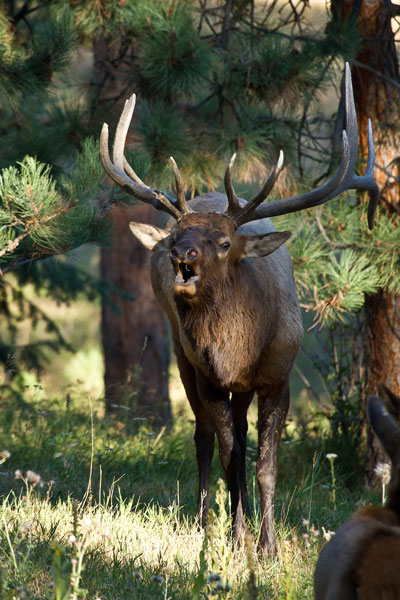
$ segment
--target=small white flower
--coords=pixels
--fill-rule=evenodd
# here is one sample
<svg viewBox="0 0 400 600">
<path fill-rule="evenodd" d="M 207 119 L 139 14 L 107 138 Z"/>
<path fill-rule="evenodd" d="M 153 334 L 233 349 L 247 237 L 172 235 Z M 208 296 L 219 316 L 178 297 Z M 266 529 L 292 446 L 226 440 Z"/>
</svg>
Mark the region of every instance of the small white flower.
<svg viewBox="0 0 400 600">
<path fill-rule="evenodd" d="M 68 541 L 72 544 L 76 542 L 76 537 L 74 535 L 70 535 L 68 539 Z"/>
<path fill-rule="evenodd" d="M 323 538 L 328 542 L 330 541 L 335 534 L 336 533 L 330 530 L 326 531 L 324 527 L 322 527 L 323 534 Z"/>
<path fill-rule="evenodd" d="M 18 469 L 14 472 L 15 478 L 19 479 L 23 479 L 23 477 L 22 473 L 20 469 Z"/>
<path fill-rule="evenodd" d="M 382 484 L 386 485 L 389 483 L 391 475 L 391 465 L 388 463 L 378 463 L 375 468 L 374 470 L 376 475 L 382 482 Z"/>
<path fill-rule="evenodd" d="M 316 530 L 313 524 L 310 529 L 310 532 L 313 537 L 317 537 L 319 535 L 319 531 L 317 528 Z"/>
<path fill-rule="evenodd" d="M 35 485 L 41 482 L 41 476 L 33 471 L 32 470 L 28 470 L 26 473 L 26 478 L 27 476 L 28 481 Z"/>
<path fill-rule="evenodd" d="M 310 524 L 308 519 L 303 518 L 302 521 L 302 525 L 307 528 L 309 527 L 309 523 Z"/>
<path fill-rule="evenodd" d="M 338 455 L 334 453 L 328 453 L 327 455 L 326 453 L 326 458 L 329 460 L 334 460 Z"/>
<path fill-rule="evenodd" d="M 93 530 L 93 524 L 92 520 L 88 517 L 85 517 L 81 522 L 80 524 L 81 530 L 85 532 L 89 532 Z"/>
</svg>

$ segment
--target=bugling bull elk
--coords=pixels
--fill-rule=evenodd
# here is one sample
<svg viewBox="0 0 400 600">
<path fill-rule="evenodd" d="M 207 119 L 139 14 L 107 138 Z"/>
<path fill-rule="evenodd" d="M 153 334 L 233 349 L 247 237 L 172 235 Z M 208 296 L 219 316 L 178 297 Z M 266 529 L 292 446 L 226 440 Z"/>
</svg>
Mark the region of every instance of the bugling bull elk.
<svg viewBox="0 0 400 600">
<path fill-rule="evenodd" d="M 230 495 L 235 538 L 240 539 L 246 530 L 245 517 L 250 515 L 246 486 L 245 459 L 248 408 L 256 391 L 258 395 L 258 457 L 256 471 L 261 499 L 262 523 L 258 546 L 273 555 L 276 547 L 273 519 L 278 446 L 289 405 L 289 377 L 302 337 L 301 317 L 294 283 L 292 262 L 283 244 L 291 236 L 289 232 L 277 232 L 268 218 L 321 205 L 347 189 L 368 190 L 372 193 L 368 209 L 368 224 L 372 228 L 379 191 L 373 179 L 374 151 L 371 128 L 369 124 L 369 156 L 365 177 L 353 174 L 357 156 L 358 135 L 350 72 L 347 64 L 345 77 L 346 129 L 342 135 L 342 155 L 338 171 L 326 184 L 310 192 L 261 205 L 271 191 L 282 167 L 283 153 L 261 191 L 249 203 L 237 197 L 230 179 L 235 154 L 230 161 L 224 179 L 226 194 L 210 192 L 186 202 L 181 176 L 174 160 L 170 158 L 176 184 L 177 200 L 145 185 L 124 158 L 124 147 L 135 104 L 135 94 L 126 102 L 117 127 L 111 160 L 108 147 L 108 126 L 104 123 L 100 143 L 100 154 L 103 167 L 110 178 L 129 194 L 173 216 L 164 230 L 149 224 L 130 223 L 131 231 L 144 246 L 154 252 L 151 263 L 152 284 L 157 298 L 171 322 L 173 341 L 181 377 L 196 420 L 195 441 L 199 473 L 198 516 L 203 526 L 209 506 L 209 480 L 215 433 L 219 443 L 219 453 Z"/>
<path fill-rule="evenodd" d="M 388 488 L 388 496 L 385 507 L 370 506 L 359 509 L 348 522 L 341 526 L 333 538 L 322 550 L 316 566 L 314 580 L 315 600 L 400 600 L 400 594 L 400 429 L 388 412 L 380 398 L 384 399 L 387 406 L 393 403 L 398 411 L 400 399 L 381 383 L 379 387 L 379 397 L 371 396 L 368 400 L 367 412 L 371 426 L 392 461 L 391 479 Z"/>
</svg>

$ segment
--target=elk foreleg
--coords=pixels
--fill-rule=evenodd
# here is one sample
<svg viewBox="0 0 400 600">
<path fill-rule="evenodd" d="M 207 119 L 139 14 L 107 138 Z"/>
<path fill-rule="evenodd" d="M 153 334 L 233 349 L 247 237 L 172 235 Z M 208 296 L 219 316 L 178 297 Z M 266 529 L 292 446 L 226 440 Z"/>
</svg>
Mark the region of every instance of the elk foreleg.
<svg viewBox="0 0 400 600">
<path fill-rule="evenodd" d="M 205 527 L 210 504 L 209 490 L 210 478 L 210 470 L 212 458 L 214 450 L 214 426 L 204 408 L 198 403 L 194 409 L 193 399 L 190 403 L 195 415 L 196 425 L 194 439 L 196 447 L 196 454 L 198 466 L 199 478 L 197 510 L 198 519 L 202 527 Z"/>
<path fill-rule="evenodd" d="M 200 400 L 197 388 L 196 377 L 196 373 L 193 367 L 186 357 L 180 344 L 175 342 L 174 347 L 182 382 L 184 386 L 188 400 L 194 413 L 196 424 L 194 438 L 196 449 L 196 454 L 199 480 L 197 506 L 197 516 L 201 526 L 205 527 L 206 523 L 206 519 L 210 503 L 209 494 L 210 472 L 211 463 L 214 450 L 214 444 L 215 432 L 214 425 L 207 412 L 203 406 Z"/>
<path fill-rule="evenodd" d="M 258 391 L 258 447 L 259 453 L 256 470 L 261 500 L 261 511 L 262 521 L 259 542 L 259 548 L 272 556 L 276 555 L 276 543 L 274 525 L 274 496 L 277 473 L 277 455 L 279 443 L 289 406 L 290 395 L 287 381 L 282 386 L 271 389 Z"/>
<path fill-rule="evenodd" d="M 247 412 L 253 397 L 253 392 L 248 393 L 232 393 L 231 401 L 233 422 L 235 430 L 236 440 L 237 438 L 240 448 L 240 469 L 239 473 L 240 491 L 240 500 L 238 510 L 242 509 L 243 514 L 247 518 L 251 517 L 249 505 L 246 478 L 246 443 L 248 426 L 247 419 Z"/>
<path fill-rule="evenodd" d="M 200 399 L 203 405 L 214 425 L 218 440 L 220 460 L 224 471 L 231 500 L 231 506 L 234 530 L 234 538 L 239 541 L 244 535 L 247 530 L 247 527 L 243 517 L 243 512 L 240 500 L 240 483 L 241 451 L 239 443 L 236 436 L 229 397 L 229 393 L 216 387 L 199 372 L 197 374 L 197 385 Z"/>
</svg>

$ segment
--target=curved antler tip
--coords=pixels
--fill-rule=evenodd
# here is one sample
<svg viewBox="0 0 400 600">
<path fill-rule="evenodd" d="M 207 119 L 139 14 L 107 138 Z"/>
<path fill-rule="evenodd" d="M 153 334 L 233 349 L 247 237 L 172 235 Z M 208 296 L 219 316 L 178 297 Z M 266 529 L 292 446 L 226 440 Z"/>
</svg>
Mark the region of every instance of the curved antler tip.
<svg viewBox="0 0 400 600">
<path fill-rule="evenodd" d="M 107 123 L 104 123 L 101 130 L 100 139 L 100 143 L 101 145 L 104 144 L 108 146 L 109 129 Z"/>
<path fill-rule="evenodd" d="M 279 170 L 282 166 L 284 161 L 284 151 L 281 149 L 280 148 L 279 155 L 277 163 L 277 167 Z"/>
<path fill-rule="evenodd" d="M 132 104 L 134 105 L 136 101 L 136 95 L 134 92 L 125 102 L 125 106 L 129 103 L 131 106 Z"/>
<path fill-rule="evenodd" d="M 169 164 L 173 167 L 176 167 L 177 165 L 175 159 L 172 157 L 174 156 L 170 156 L 168 160 Z"/>
</svg>

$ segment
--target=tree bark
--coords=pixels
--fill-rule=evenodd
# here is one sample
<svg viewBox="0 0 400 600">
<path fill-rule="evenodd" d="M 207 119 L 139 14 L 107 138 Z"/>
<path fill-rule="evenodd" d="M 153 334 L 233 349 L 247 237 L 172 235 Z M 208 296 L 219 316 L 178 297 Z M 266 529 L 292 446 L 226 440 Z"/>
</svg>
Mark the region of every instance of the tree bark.
<svg viewBox="0 0 400 600">
<path fill-rule="evenodd" d="M 101 249 L 101 272 L 104 279 L 135 297 L 135 301 L 123 299 L 116 293 L 113 299 L 119 312 L 103 301 L 102 310 L 102 335 L 105 365 L 105 388 L 106 410 L 110 411 L 120 406 L 129 407 L 132 416 L 148 417 L 164 423 L 170 420 L 171 412 L 168 391 L 169 344 L 166 319 L 153 294 L 150 277 L 150 255 L 130 232 L 128 225 L 131 220 L 160 224 L 156 211 L 149 205 L 131 207 L 114 206 L 111 212 L 113 226 L 112 247 Z M 120 72 L 131 59 L 132 49 L 121 40 L 110 42 L 99 37 L 94 43 L 95 74 L 94 83 L 98 90 L 96 101 L 100 107 L 100 113 L 107 111 L 107 121 L 115 122 L 130 91 L 124 89 L 124 82 Z"/>
<path fill-rule="evenodd" d="M 367 151 L 367 118 L 372 120 L 376 153 L 374 174 L 381 191 L 380 207 L 398 219 L 400 211 L 399 167 L 396 160 L 400 154 L 399 130 L 400 125 L 400 84 L 399 68 L 391 20 L 391 5 L 387 0 L 332 0 L 332 16 L 337 19 L 355 19 L 362 43 L 352 67 L 353 89 L 359 125 L 361 150 L 366 161 Z M 400 297 L 381 290 L 379 293 L 366 299 L 367 331 L 366 399 L 369 395 L 377 393 L 377 383 L 381 381 L 390 387 L 396 395 L 400 393 Z M 366 472 L 368 483 L 373 486 L 377 480 L 374 470 L 377 462 L 388 461 L 376 439 L 368 427 L 367 437 L 368 445 L 368 455 Z"/>
<path fill-rule="evenodd" d="M 104 301 L 102 308 L 102 334 L 105 362 L 106 409 L 110 410 L 119 405 L 126 406 L 134 410 L 135 416 L 152 417 L 157 421 L 167 422 L 171 417 L 168 393 L 169 343 L 167 337 L 166 320 L 153 294 L 150 278 L 150 252 L 140 245 L 129 230 L 128 223 L 132 220 L 154 224 L 157 220 L 154 209 L 148 205 L 128 208 L 114 207 L 112 214 L 114 244 L 109 248 L 103 248 L 101 252 L 101 266 L 102 278 L 134 296 L 135 301 L 127 300 L 116 294 L 112 299 L 121 312 L 117 312 Z"/>
</svg>

